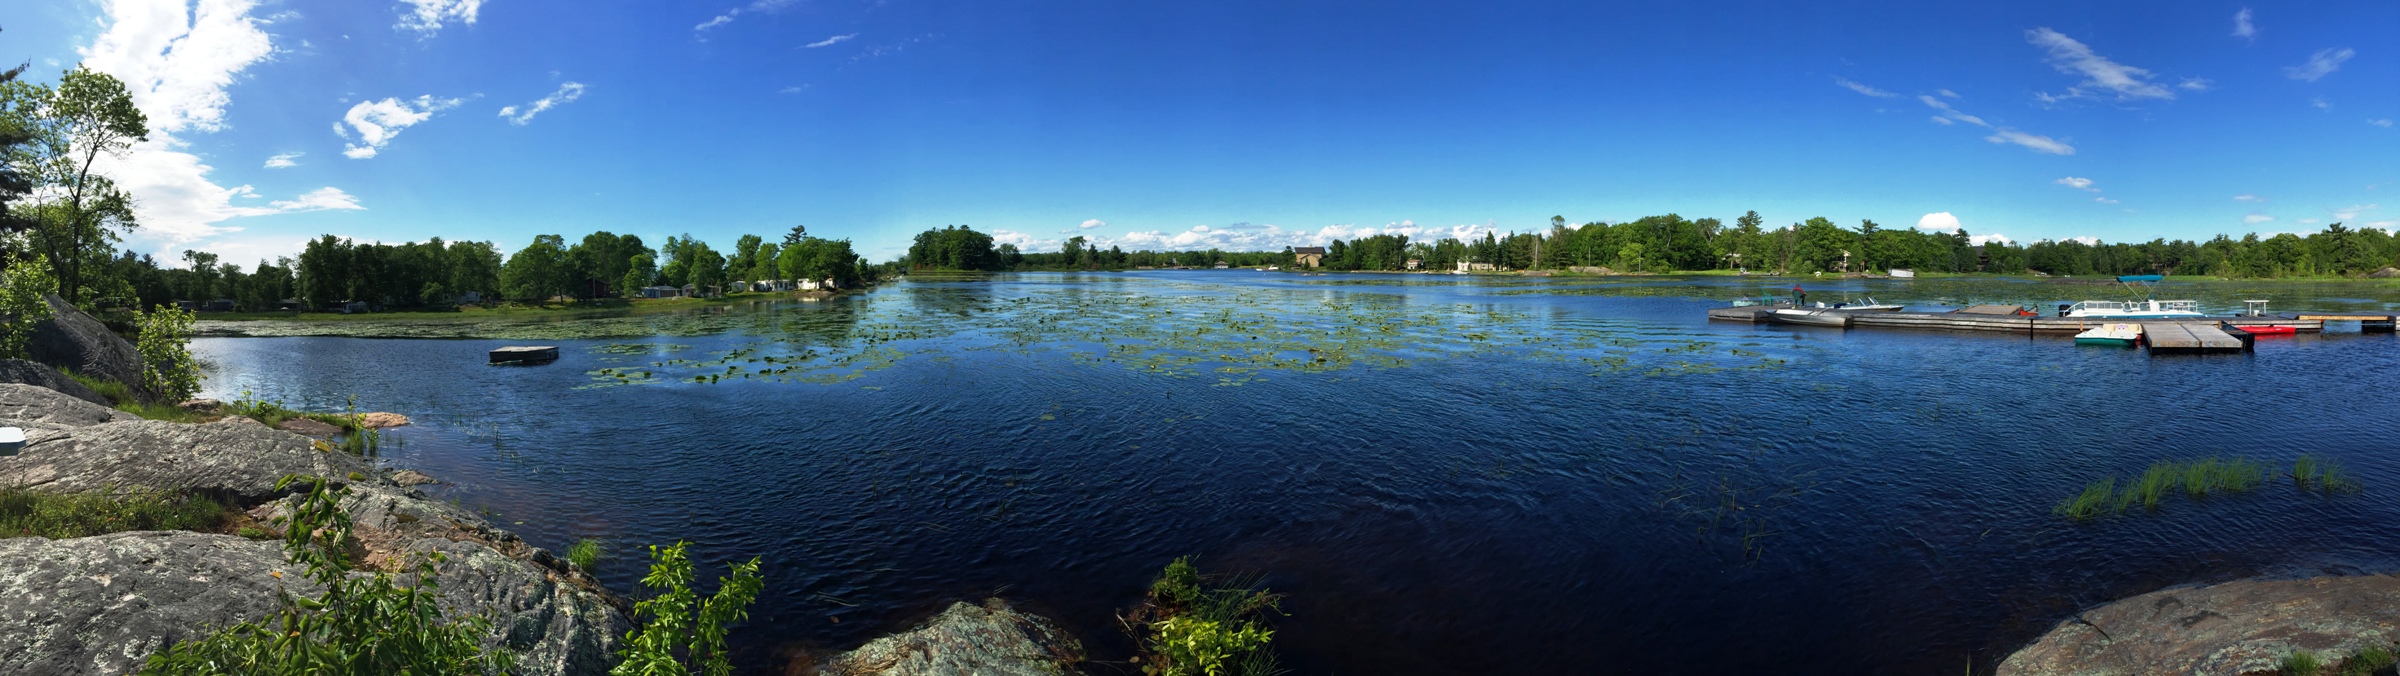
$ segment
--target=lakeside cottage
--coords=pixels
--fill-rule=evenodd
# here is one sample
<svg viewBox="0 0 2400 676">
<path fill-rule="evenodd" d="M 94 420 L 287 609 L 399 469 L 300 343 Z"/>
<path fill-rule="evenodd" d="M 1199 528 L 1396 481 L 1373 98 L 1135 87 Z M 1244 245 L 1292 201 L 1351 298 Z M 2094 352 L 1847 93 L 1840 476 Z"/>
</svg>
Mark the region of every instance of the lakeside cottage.
<svg viewBox="0 0 2400 676">
<path fill-rule="evenodd" d="M 1320 267 L 1327 250 L 1323 247 L 1296 247 L 1292 249 L 1295 265 L 1310 268 Z"/>
<path fill-rule="evenodd" d="M 676 298 L 685 296 L 684 290 L 677 287 L 660 285 L 641 288 L 641 296 L 645 298 Z"/>
</svg>

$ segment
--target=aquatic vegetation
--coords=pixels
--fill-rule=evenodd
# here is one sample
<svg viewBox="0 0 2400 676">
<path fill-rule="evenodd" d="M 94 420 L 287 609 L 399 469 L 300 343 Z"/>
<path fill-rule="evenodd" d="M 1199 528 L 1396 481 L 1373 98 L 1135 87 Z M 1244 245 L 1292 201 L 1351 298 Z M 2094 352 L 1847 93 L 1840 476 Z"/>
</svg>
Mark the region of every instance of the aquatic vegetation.
<svg viewBox="0 0 2400 676">
<path fill-rule="evenodd" d="M 2304 454 L 2296 458 L 2291 476 L 2302 490 L 2314 489 L 2327 493 L 2347 493 L 2356 492 L 2362 488 L 2337 459 Z"/>
<path fill-rule="evenodd" d="M 1159 676 L 1267 676 L 1283 673 L 1270 647 L 1275 632 L 1263 624 L 1268 613 L 1281 614 L 1280 595 L 1257 587 L 1255 579 L 1235 577 L 1211 588 L 1186 556 L 1170 563 L 1152 584 L 1144 602 L 1118 619 L 1140 642 L 1144 653 L 1136 658 L 1144 673 Z"/>
<path fill-rule="evenodd" d="M 161 530 L 214 531 L 228 522 L 232 509 L 207 497 L 189 493 L 133 490 L 51 493 L 5 488 L 0 490 L 0 537 L 41 537 L 55 539 L 91 536 L 124 531 Z"/>
<path fill-rule="evenodd" d="M 584 538 L 571 545 L 567 552 L 567 558 L 570 563 L 579 568 L 588 572 L 596 569 L 596 565 L 602 554 L 602 543 L 596 539 Z"/>
<path fill-rule="evenodd" d="M 694 570 L 687 553 L 688 543 L 680 541 L 667 547 L 651 546 L 652 566 L 640 583 L 657 595 L 634 604 L 633 619 L 640 624 L 626 635 L 619 653 L 621 661 L 610 674 L 730 674 L 731 670 L 725 639 L 728 625 L 748 618 L 747 608 L 764 586 L 758 574 L 760 559 L 755 557 L 744 563 L 729 565 L 729 574 L 719 578 L 719 590 L 703 599 L 693 588 Z"/>
<path fill-rule="evenodd" d="M 2054 513 L 2076 520 L 2087 520 L 2102 515 L 2111 509 L 2116 480 L 2111 476 L 2091 483 L 2078 495 L 2063 502 L 2054 508 Z"/>
</svg>

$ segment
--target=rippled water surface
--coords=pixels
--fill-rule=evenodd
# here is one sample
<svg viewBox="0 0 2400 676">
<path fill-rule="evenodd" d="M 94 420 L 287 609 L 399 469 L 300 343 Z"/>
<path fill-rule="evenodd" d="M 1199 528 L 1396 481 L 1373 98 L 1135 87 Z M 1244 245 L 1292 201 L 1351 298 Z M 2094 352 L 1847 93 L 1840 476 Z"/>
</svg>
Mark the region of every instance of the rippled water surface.
<svg viewBox="0 0 2400 676">
<path fill-rule="evenodd" d="M 1702 311 L 1760 285 L 1736 280 L 1494 281 L 1197 273 L 1005 276 L 991 282 L 901 283 L 837 300 L 760 302 L 673 316 L 621 319 L 581 335 L 641 336 L 561 340 L 563 360 L 539 367 L 486 367 L 483 353 L 511 341 L 301 337 L 200 339 L 212 396 L 255 395 L 310 407 L 400 411 L 418 420 L 383 457 L 451 482 L 432 489 L 553 550 L 592 536 L 616 547 L 602 579 L 629 592 L 642 569 L 636 545 L 688 538 L 708 563 L 763 554 L 769 588 L 734 639 L 752 670 L 779 668 L 797 651 L 845 648 L 924 619 L 952 601 L 997 594 L 1060 620 L 1106 660 L 1132 651 L 1113 619 L 1168 559 L 1190 553 L 1208 570 L 1255 573 L 1290 598 L 1276 638 L 1286 663 L 1301 674 L 1686 672 L 1979 673 L 2080 606 L 2168 586 L 2245 576 L 2392 570 L 2400 559 L 2400 467 L 2393 458 L 2400 340 L 2348 330 L 2262 341 L 2255 355 L 2169 358 L 2014 335 L 1845 331 L 1705 322 Z M 2301 452 L 2336 456 L 2362 481 L 2360 493 L 2324 495 L 2272 480 L 2258 490 L 2077 524 L 2050 511 L 2095 478 L 2136 474 L 2154 460 L 2240 454 L 2283 470 Z M 2018 292 L 1929 281 L 1811 286 L 1812 299 L 1849 292 L 1914 303 L 2054 300 L 2055 286 Z M 2389 287 L 2268 285 L 2207 290 L 2212 307 L 2271 292 L 2279 308 L 2389 309 Z"/>
</svg>

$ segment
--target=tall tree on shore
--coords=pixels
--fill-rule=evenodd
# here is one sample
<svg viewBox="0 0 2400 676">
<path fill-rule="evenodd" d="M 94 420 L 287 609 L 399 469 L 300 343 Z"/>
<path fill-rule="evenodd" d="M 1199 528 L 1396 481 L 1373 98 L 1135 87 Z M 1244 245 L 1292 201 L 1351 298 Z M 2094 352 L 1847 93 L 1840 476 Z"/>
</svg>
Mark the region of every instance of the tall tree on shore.
<svg viewBox="0 0 2400 676">
<path fill-rule="evenodd" d="M 134 143 L 147 139 L 147 118 L 134 104 L 125 85 L 112 76 L 79 66 L 65 73 L 55 88 L 12 81 L 0 84 L 0 108 L 11 112 L 7 125 L 32 137 L 25 151 L 7 157 L 14 170 L 27 175 L 36 194 L 52 194 L 31 206 L 31 246 L 49 264 L 62 296 L 71 302 L 82 302 L 95 280 L 87 273 L 113 256 L 117 233 L 135 228 L 131 197 L 106 176 L 94 172 L 101 158 L 122 156 Z"/>
<path fill-rule="evenodd" d="M 36 111 L 28 108 L 36 103 L 13 95 L 18 77 L 26 70 L 27 65 L 21 65 L 0 72 L 0 234 L 24 232 L 33 226 L 33 220 L 11 211 L 10 206 L 26 197 L 33 190 L 33 178 L 18 159 L 20 155 L 31 151 L 30 145 L 35 139 L 30 117 Z M 0 266 L 11 265 L 15 262 L 16 252 L 0 248 Z"/>
<path fill-rule="evenodd" d="M 532 244 L 510 256 L 501 272 L 502 284 L 511 296 L 541 300 L 547 299 L 566 290 L 569 270 L 563 237 L 556 235 L 538 235 Z"/>
</svg>

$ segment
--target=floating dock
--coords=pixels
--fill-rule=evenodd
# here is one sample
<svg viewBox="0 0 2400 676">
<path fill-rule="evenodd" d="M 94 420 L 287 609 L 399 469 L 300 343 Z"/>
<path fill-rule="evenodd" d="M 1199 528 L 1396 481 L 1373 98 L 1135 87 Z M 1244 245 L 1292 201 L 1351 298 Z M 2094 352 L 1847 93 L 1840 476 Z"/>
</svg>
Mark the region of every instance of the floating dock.
<svg viewBox="0 0 2400 676">
<path fill-rule="evenodd" d="M 490 364 L 535 364 L 551 362 L 559 359 L 559 348 L 555 346 L 506 346 L 489 351 Z"/>
<path fill-rule="evenodd" d="M 1871 328 L 1995 332 L 2054 335 L 2072 335 L 2109 323 L 2127 323 L 2127 319 L 1990 314 L 1967 312 L 1887 312 L 1863 311 L 1852 313 L 1850 327 Z M 2240 316 L 2137 320 L 2146 326 L 2171 324 L 2216 327 L 2220 325 L 2243 326 L 2288 326 L 2299 332 L 2322 332 L 2325 321 L 2360 321 L 2363 330 L 2391 331 L 2394 315 L 2339 315 L 2303 314 L 2291 316 Z M 1747 306 L 1709 309 L 1708 315 L 1711 320 L 1759 323 L 1769 321 L 1766 315 L 1783 306 Z"/>
<path fill-rule="evenodd" d="M 2143 339 L 2151 355 L 2241 352 L 2252 349 L 2252 336 L 2246 333 L 2236 336 L 2214 324 L 2187 322 L 2152 322 L 2142 322 Z"/>
</svg>

